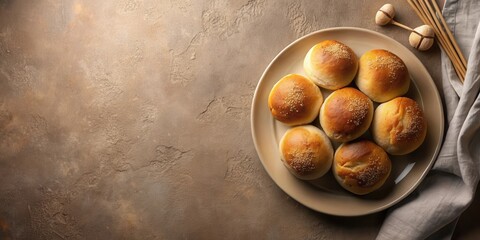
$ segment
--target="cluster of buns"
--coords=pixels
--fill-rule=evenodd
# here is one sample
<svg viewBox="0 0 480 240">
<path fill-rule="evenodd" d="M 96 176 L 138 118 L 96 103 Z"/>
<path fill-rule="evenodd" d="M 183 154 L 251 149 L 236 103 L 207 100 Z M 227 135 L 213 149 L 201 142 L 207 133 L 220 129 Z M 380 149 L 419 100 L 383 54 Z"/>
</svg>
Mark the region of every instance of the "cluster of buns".
<svg viewBox="0 0 480 240">
<path fill-rule="evenodd" d="M 410 78 L 407 67 L 399 57 L 387 50 L 377 49 L 367 51 L 359 59 L 351 48 L 340 42 L 332 40 L 325 40 L 312 47 L 305 56 L 304 65 L 305 76 L 297 74 L 290 74 L 283 77 L 273 86 L 268 99 L 268 106 L 273 117 L 277 120 L 291 127 L 280 140 L 279 147 L 281 159 L 289 171 L 298 178 L 305 180 L 312 180 L 322 177 L 331 169 L 336 180 L 345 189 L 355 194 L 362 195 L 370 193 L 383 186 L 390 174 L 392 165 L 388 155 L 402 155 L 410 153 L 420 147 L 426 136 L 427 125 L 421 107 L 412 99 L 405 97 L 410 85 Z M 329 96 L 324 99 L 320 88 L 332 91 Z M 370 129 L 373 141 L 361 137 Z M 311 124 L 318 116 L 321 129 Z M 332 142 L 341 144 L 335 151 Z M 374 102 L 380 104 L 375 109 Z"/>
</svg>

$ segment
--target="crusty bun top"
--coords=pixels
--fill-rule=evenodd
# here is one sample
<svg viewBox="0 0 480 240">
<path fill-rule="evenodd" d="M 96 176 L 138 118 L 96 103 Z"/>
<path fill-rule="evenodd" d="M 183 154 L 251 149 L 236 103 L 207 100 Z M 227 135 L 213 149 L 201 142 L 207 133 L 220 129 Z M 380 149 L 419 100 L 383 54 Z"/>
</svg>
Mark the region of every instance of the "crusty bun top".
<svg viewBox="0 0 480 240">
<path fill-rule="evenodd" d="M 355 82 L 359 89 L 376 102 L 384 102 L 405 94 L 408 91 L 410 83 L 410 78 L 408 70 L 404 62 L 396 55 L 386 50 L 380 49 L 376 49 L 365 52 L 360 58 L 358 75 Z"/>
<path fill-rule="evenodd" d="M 333 93 L 326 98 L 325 102 L 321 108 L 320 115 L 320 124 L 327 135 L 333 140 L 339 142 L 344 142 L 352 140 L 362 135 L 370 126 L 373 116 L 373 103 L 366 95 L 354 88 L 343 88 L 333 92 Z"/>
<path fill-rule="evenodd" d="M 426 136 L 427 128 L 427 124 L 422 110 L 415 100 L 405 97 L 399 97 L 378 106 L 376 110 L 372 126 L 372 134 L 375 141 L 376 142 L 389 153 L 393 155 L 401 155 L 410 153 L 419 147 L 423 142 Z"/>
<path fill-rule="evenodd" d="M 337 150 L 335 154 L 333 166 L 333 174 L 340 185 L 350 192 L 361 195 L 375 191 L 383 185 L 391 172 L 391 162 L 386 152 L 380 147 L 371 141 L 365 140 L 351 142 L 342 144 Z"/>
<path fill-rule="evenodd" d="M 334 151 L 331 143 L 327 136 L 318 128 L 312 125 L 305 125 L 292 128 L 285 133 L 280 142 L 279 147 L 282 159 L 288 170 L 298 178 L 306 180 L 310 180 L 318 178 L 324 175 L 331 167 Z"/>
<path fill-rule="evenodd" d="M 285 76 L 275 84 L 270 93 L 268 100 L 268 105 L 273 117 L 279 121 L 291 126 L 305 124 L 312 122 L 317 117 L 320 107 L 323 102 L 323 97 L 319 88 L 310 80 L 298 74 L 290 74 Z"/>
<path fill-rule="evenodd" d="M 338 89 L 347 85 L 351 82 L 357 73 L 358 65 L 358 61 L 357 57 L 351 48 L 340 42 L 332 40 L 325 40 L 313 46 L 307 54 L 304 60 L 304 69 L 307 76 L 318 85 L 321 87 L 332 90 Z"/>
</svg>

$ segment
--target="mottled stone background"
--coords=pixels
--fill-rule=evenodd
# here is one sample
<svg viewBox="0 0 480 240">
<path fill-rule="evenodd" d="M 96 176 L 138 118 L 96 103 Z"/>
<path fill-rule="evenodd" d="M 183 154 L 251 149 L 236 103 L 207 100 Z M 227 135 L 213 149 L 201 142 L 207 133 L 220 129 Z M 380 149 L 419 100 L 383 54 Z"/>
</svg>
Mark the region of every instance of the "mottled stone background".
<svg viewBox="0 0 480 240">
<path fill-rule="evenodd" d="M 408 47 L 408 33 L 396 27 L 376 27 L 372 17 L 384 1 L 317 0 L 313 1 L 237 0 L 233 1 L 207 0 L 198 1 L 188 0 L 71 0 L 0 0 L 0 238 L 27 239 L 374 239 L 385 213 L 353 218 L 333 217 L 309 210 L 282 192 L 267 175 L 257 157 L 251 137 L 249 120 L 251 100 L 259 77 L 272 58 L 291 41 L 315 30 L 338 26 L 353 26 L 375 30 L 393 37 Z M 439 48 L 435 48 L 425 53 L 414 52 L 424 62 L 440 88 Z M 421 23 L 403 0 L 391 0 L 397 9 L 397 19 L 411 27 Z M 459 237 L 471 236 L 474 227 L 470 220 L 459 226 Z"/>
</svg>

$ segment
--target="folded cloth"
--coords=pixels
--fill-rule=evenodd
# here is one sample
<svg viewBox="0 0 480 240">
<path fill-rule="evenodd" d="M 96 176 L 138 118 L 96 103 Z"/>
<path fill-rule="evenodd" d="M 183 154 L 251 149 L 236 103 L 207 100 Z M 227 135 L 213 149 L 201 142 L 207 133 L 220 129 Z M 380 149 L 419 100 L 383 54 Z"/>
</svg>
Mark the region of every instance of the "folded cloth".
<svg viewBox="0 0 480 240">
<path fill-rule="evenodd" d="M 451 239 L 458 218 L 473 200 L 480 174 L 480 44 L 480 0 L 447 0 L 443 10 L 443 14 L 464 54 L 468 59 L 466 77 L 463 86 L 455 73 L 452 65 L 446 54 L 442 52 L 441 56 L 442 66 L 442 80 L 448 127 L 445 139 L 438 157 L 431 171 L 420 185 L 411 195 L 389 210 L 378 235 L 377 239 Z"/>
</svg>

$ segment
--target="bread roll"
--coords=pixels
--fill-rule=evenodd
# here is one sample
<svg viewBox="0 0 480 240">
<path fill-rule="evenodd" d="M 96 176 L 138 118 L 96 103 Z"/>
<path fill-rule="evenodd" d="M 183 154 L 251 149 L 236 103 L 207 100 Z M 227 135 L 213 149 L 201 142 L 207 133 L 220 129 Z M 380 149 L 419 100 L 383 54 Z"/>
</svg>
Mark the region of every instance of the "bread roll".
<svg viewBox="0 0 480 240">
<path fill-rule="evenodd" d="M 320 107 L 323 102 L 323 97 L 319 88 L 310 80 L 300 75 L 294 74 L 290 74 L 285 76 L 276 83 L 269 94 L 268 105 L 273 117 L 279 121 L 291 126 L 306 124 L 310 123 L 317 117 Z"/>
<path fill-rule="evenodd" d="M 404 97 L 399 97 L 385 103 L 379 105 L 375 111 L 374 118 L 372 125 L 372 134 L 375 142 L 391 155 L 402 155 L 407 154 L 417 149 L 423 142 L 426 136 L 427 128 L 427 124 L 422 110 L 418 104 L 412 99 Z"/>
<path fill-rule="evenodd" d="M 323 131 L 312 125 L 305 125 L 292 128 L 286 131 L 279 144 L 281 158 L 284 164 L 291 173 L 297 177 L 304 180 L 311 180 L 316 179 L 324 175 L 331 167 L 334 151 L 330 141 Z"/>
<path fill-rule="evenodd" d="M 390 174 L 391 170 L 391 162 L 386 152 L 380 147 L 371 141 L 363 140 L 362 141 L 352 142 L 342 144 L 336 151 L 332 168 L 333 175 L 339 184 L 345 189 L 357 195 L 364 195 L 372 192 L 378 189 L 383 185 Z"/>
<path fill-rule="evenodd" d="M 351 48 L 340 42 L 332 40 L 325 40 L 313 46 L 308 52 L 304 60 L 304 70 L 307 76 L 319 86 L 331 90 L 335 90 L 350 84 L 357 72 L 358 66 L 358 61 L 357 57 Z"/>
<path fill-rule="evenodd" d="M 374 101 L 377 102 L 384 102 L 405 94 L 408 91 L 410 83 L 410 78 L 407 67 L 399 57 L 389 51 L 381 49 L 369 50 L 360 58 L 358 75 L 355 82 L 359 89 Z"/>
<path fill-rule="evenodd" d="M 326 99 L 320 110 L 320 123 L 323 129 L 329 138 L 337 142 L 347 142 L 359 137 L 368 130 L 372 121 L 374 110 L 372 101 L 364 94 L 356 89 L 352 88 L 343 88 L 333 92 Z"/>
</svg>

